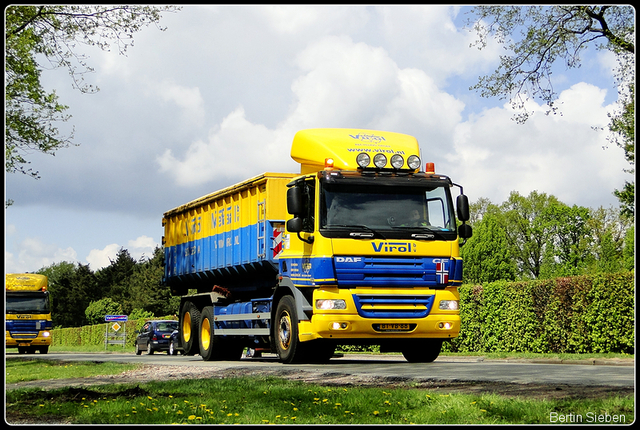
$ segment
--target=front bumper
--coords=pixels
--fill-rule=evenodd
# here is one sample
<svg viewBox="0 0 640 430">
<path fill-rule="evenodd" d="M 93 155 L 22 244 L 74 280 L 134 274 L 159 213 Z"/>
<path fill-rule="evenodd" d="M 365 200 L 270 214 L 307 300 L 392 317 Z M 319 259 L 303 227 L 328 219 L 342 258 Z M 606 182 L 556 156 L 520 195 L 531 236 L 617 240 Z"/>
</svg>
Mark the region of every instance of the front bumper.
<svg viewBox="0 0 640 430">
<path fill-rule="evenodd" d="M 314 290 L 313 302 L 319 299 L 345 300 L 346 309 L 326 311 L 315 309 L 311 320 L 299 322 L 299 337 L 301 341 L 310 341 L 316 339 L 330 339 L 339 343 L 348 344 L 350 340 L 370 339 L 373 344 L 377 340 L 424 338 L 451 339 L 457 337 L 460 331 L 460 318 L 458 310 L 440 310 L 439 303 L 443 300 L 459 300 L 459 295 L 456 288 L 449 288 L 441 290 L 410 288 L 402 289 L 349 289 L 328 288 Z M 389 297 L 391 302 L 398 298 L 432 297 L 430 305 L 416 304 L 384 304 L 384 297 Z M 361 296 L 383 298 L 382 303 L 370 305 L 366 310 L 358 303 Z M 422 308 L 427 316 L 421 317 L 397 317 L 398 315 L 419 313 Z M 379 314 L 385 317 L 370 317 Z"/>
</svg>

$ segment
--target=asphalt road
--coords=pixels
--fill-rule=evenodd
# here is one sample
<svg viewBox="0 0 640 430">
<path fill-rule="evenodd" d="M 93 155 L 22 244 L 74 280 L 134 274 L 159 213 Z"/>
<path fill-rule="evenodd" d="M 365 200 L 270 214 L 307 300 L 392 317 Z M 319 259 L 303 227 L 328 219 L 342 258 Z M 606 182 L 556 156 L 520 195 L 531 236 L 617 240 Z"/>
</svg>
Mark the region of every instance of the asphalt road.
<svg viewBox="0 0 640 430">
<path fill-rule="evenodd" d="M 143 355 L 112 353 L 51 353 L 44 355 L 37 354 L 20 356 L 32 358 L 71 361 L 88 361 L 101 362 L 105 361 L 167 365 L 201 366 L 218 370 L 248 368 L 246 369 L 307 372 L 375 377 L 412 381 L 496 382 L 522 384 L 551 384 L 585 386 L 634 387 L 635 366 L 633 360 L 620 360 L 586 361 L 563 363 L 557 360 L 487 360 L 481 357 L 463 357 L 441 356 L 435 362 L 422 364 L 407 363 L 401 355 L 348 355 L 332 359 L 326 364 L 306 364 L 288 365 L 278 362 L 275 357 L 256 358 L 225 362 L 205 362 L 198 356 L 169 356 L 163 353 Z M 7 352 L 6 356 L 18 356 L 18 353 Z"/>
</svg>

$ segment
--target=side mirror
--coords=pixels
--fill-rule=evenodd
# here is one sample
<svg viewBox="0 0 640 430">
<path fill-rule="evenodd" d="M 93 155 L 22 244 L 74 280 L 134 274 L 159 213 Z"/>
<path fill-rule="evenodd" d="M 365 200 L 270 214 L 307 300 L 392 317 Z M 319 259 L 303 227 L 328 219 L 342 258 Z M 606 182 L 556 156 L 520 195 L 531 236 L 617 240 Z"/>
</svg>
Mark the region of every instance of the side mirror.
<svg viewBox="0 0 640 430">
<path fill-rule="evenodd" d="M 462 194 L 457 197 L 456 203 L 458 219 L 462 222 L 468 221 L 470 217 L 469 208 L 469 204 L 467 196 Z"/>
<path fill-rule="evenodd" d="M 303 210 L 303 195 L 301 187 L 294 186 L 287 190 L 287 210 L 289 214 L 298 215 L 302 214 Z"/>
<path fill-rule="evenodd" d="M 303 231 L 303 222 L 302 218 L 296 217 L 293 218 L 287 221 L 286 226 L 286 227 L 289 232 L 295 233 L 299 233 Z"/>
<path fill-rule="evenodd" d="M 458 227 L 458 234 L 460 238 L 467 239 L 471 237 L 472 237 L 472 227 L 466 224 L 463 224 Z"/>
</svg>

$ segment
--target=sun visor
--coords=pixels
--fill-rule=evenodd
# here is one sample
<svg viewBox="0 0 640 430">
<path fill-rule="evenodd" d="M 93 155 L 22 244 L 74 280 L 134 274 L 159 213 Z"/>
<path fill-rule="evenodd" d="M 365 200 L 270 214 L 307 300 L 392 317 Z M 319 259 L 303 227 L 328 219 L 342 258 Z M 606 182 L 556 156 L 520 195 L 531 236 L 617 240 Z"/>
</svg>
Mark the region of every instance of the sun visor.
<svg viewBox="0 0 640 430">
<path fill-rule="evenodd" d="M 357 129 L 308 129 L 297 132 L 293 140 L 291 151 L 291 157 L 297 162 L 301 164 L 301 174 L 313 173 L 324 169 L 326 160 L 330 158 L 333 162 L 333 168 L 341 170 L 357 170 L 359 166 L 356 162 L 356 157 L 362 153 L 368 154 L 372 160 L 377 154 L 384 154 L 389 161 L 396 154 L 401 155 L 405 161 L 404 169 L 412 170 L 406 165 L 406 161 L 411 155 L 419 156 L 419 146 L 417 140 L 412 136 L 399 133 Z M 391 168 L 390 163 L 387 167 Z"/>
</svg>

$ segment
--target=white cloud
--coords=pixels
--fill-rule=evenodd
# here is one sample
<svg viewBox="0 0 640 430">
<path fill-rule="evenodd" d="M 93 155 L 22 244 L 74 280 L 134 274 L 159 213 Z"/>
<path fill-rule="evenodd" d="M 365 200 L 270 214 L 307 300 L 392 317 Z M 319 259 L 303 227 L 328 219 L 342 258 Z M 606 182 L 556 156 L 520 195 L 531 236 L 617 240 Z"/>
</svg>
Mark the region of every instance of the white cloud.
<svg viewBox="0 0 640 430">
<path fill-rule="evenodd" d="M 49 244 L 45 243 L 39 238 L 30 237 L 24 239 L 15 245 L 16 252 L 9 252 L 5 251 L 5 272 L 11 273 L 34 272 L 43 267 L 63 261 L 73 262 L 77 262 L 77 254 L 75 250 L 70 247 L 63 249 L 54 244 Z"/>
<path fill-rule="evenodd" d="M 200 125 L 204 122 L 205 114 L 204 101 L 199 88 L 195 87 L 191 88 L 179 85 L 169 80 L 164 80 L 152 90 L 158 97 L 165 101 L 173 102 L 181 109 L 182 115 L 186 122 Z"/>
<path fill-rule="evenodd" d="M 617 148 L 602 149 L 607 143 L 605 133 L 593 131 L 592 126 L 602 126 L 608 122 L 607 112 L 612 107 L 603 105 L 605 92 L 592 85 L 580 83 L 561 93 L 558 102 L 563 114 L 545 116 L 541 106 L 531 105 L 537 112 L 522 126 L 511 120 L 513 113 L 508 104 L 501 108 L 490 109 L 460 124 L 457 128 L 454 140 L 455 152 L 447 157 L 453 168 L 452 174 L 458 183 L 464 184 L 466 193 L 474 200 L 480 197 L 489 197 L 496 205 L 506 200 L 511 190 L 527 196 L 533 190 L 554 195 L 564 203 L 595 207 L 608 205 L 601 197 L 621 186 L 625 164 L 621 151 Z M 613 204 L 616 199 L 612 196 L 608 203 Z"/>
<path fill-rule="evenodd" d="M 329 36 L 311 44 L 298 55 L 295 62 L 302 75 L 292 83 L 294 99 L 289 115 L 274 129 L 248 121 L 243 107 L 239 107 L 225 117 L 219 126 L 212 128 L 207 139 L 192 142 L 183 155 L 168 149 L 156 159 L 161 172 L 168 174 L 181 186 L 191 186 L 225 178 L 227 183 L 248 178 L 266 171 L 297 171 L 298 167 L 289 157 L 291 139 L 298 129 L 321 127 L 338 127 L 383 129 L 408 133 L 427 128 L 432 142 L 443 143 L 453 131 L 464 105 L 453 97 L 440 90 L 432 79 L 419 69 L 400 69 L 384 49 L 354 42 L 348 37 Z"/>
<path fill-rule="evenodd" d="M 86 259 L 93 271 L 99 270 L 110 265 L 111 261 L 115 260 L 122 246 L 115 243 L 106 246 L 102 249 L 94 249 L 90 251 Z M 150 237 L 144 235 L 128 241 L 125 248 L 134 260 L 138 261 L 143 257 L 149 258 L 153 256 L 153 251 L 159 245 Z"/>
<path fill-rule="evenodd" d="M 109 244 L 101 250 L 95 249 L 91 250 L 85 260 L 89 263 L 90 267 L 94 272 L 102 268 L 109 266 L 111 261 L 115 259 L 118 251 L 120 250 L 121 246 L 117 244 Z"/>
</svg>

